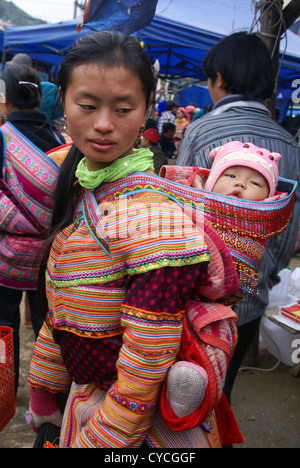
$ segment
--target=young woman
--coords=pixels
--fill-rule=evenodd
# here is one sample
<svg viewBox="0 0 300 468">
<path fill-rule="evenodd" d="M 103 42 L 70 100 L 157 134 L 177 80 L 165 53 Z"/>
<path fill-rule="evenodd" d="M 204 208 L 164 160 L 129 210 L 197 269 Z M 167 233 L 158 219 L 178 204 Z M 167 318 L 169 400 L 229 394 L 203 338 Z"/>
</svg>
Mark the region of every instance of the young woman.
<svg viewBox="0 0 300 468">
<path fill-rule="evenodd" d="M 181 107 L 180 106 L 177 110 L 176 117 L 175 126 L 176 124 L 176 132 L 174 138 L 177 151 L 179 151 L 182 140 L 187 126 L 190 122 L 189 117 L 189 115 L 185 108 Z"/>
<path fill-rule="evenodd" d="M 181 432 L 173 432 L 166 427 L 161 417 L 158 403 L 161 387 L 169 368 L 175 361 L 180 344 L 186 302 L 196 292 L 196 285 L 209 283 L 216 272 L 207 269 L 212 257 L 201 233 L 186 214 L 167 194 L 146 181 L 153 174 L 152 154 L 147 148 L 134 149 L 135 142 L 154 97 L 155 83 L 151 64 L 143 48 L 136 40 L 110 32 L 101 32 L 80 39 L 65 58 L 59 76 L 59 86 L 69 132 L 74 144 L 62 167 L 56 190 L 52 235 L 45 270 L 41 275 L 44 306 L 47 316 L 36 345 L 29 374 L 31 389 L 31 408 L 28 417 L 36 430 L 45 421 L 62 423 L 55 394 L 70 392 L 63 419 L 60 440 L 60 447 L 140 447 L 143 443 L 153 447 L 221 447 L 214 412 L 210 413 L 205 425 Z M 226 295 L 238 290 L 238 281 L 231 258 L 222 244 L 217 256 L 229 273 L 219 290 Z"/>
</svg>

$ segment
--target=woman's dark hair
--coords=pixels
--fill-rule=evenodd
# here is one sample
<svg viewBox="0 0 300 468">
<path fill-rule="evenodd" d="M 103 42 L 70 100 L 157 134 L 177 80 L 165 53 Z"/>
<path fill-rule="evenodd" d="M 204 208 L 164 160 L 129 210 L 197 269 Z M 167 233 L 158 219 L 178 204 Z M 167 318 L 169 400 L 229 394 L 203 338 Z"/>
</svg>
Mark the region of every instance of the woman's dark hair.
<svg viewBox="0 0 300 468">
<path fill-rule="evenodd" d="M 85 36 L 79 39 L 71 49 L 61 66 L 57 81 L 63 105 L 68 86 L 72 78 L 73 70 L 80 65 L 93 64 L 103 65 L 107 67 L 122 66 L 128 70 L 130 70 L 139 76 L 145 93 L 145 113 L 151 102 L 154 97 L 156 84 L 151 63 L 149 58 L 139 41 L 129 36 L 122 36 L 115 32 L 104 31 Z M 57 184 L 55 204 L 53 216 L 53 226 L 60 226 L 61 222 L 66 225 L 71 222 L 72 216 L 66 201 L 69 200 L 72 204 L 72 192 L 76 169 L 83 156 L 77 148 L 73 146 L 72 150 L 67 157 L 61 169 L 60 175 Z M 60 204 L 63 199 L 66 203 Z"/>
<path fill-rule="evenodd" d="M 270 54 L 264 42 L 255 34 L 250 34 L 245 32 L 241 32 L 230 35 L 224 38 L 211 49 L 206 56 L 203 65 L 206 77 L 211 79 L 214 84 L 215 81 L 219 72 L 225 81 L 225 91 L 231 94 L 242 94 L 245 100 L 266 100 L 272 96 L 274 85 L 272 62 Z"/>
<path fill-rule="evenodd" d="M 58 84 L 61 94 L 62 102 L 64 102 L 65 93 L 71 77 L 74 68 L 80 65 L 93 64 L 105 65 L 107 67 L 121 66 L 136 73 L 139 77 L 143 86 L 145 93 L 145 100 L 146 108 L 148 108 L 151 97 L 154 97 L 155 89 L 156 85 L 151 62 L 140 42 L 132 37 L 120 35 L 116 32 L 104 31 L 85 36 L 79 39 L 72 48 L 63 62 L 58 77 Z"/>
<path fill-rule="evenodd" d="M 156 85 L 155 79 L 151 62 L 148 56 L 139 41 L 129 36 L 124 36 L 114 32 L 105 31 L 83 36 L 74 44 L 62 63 L 58 77 L 57 83 L 63 105 L 68 87 L 71 81 L 73 70 L 81 65 L 95 64 L 102 65 L 106 67 L 123 66 L 124 68 L 133 72 L 140 78 L 145 94 L 145 113 L 154 98 Z M 40 272 L 40 300 L 44 315 L 47 313 L 47 303 L 45 295 L 45 272 L 47 260 L 53 240 L 59 232 L 72 223 L 74 207 L 73 202 L 73 187 L 76 179 L 75 173 L 80 160 L 85 156 L 73 145 L 61 168 L 56 187 L 54 198 L 54 205 L 51 230 L 49 240 L 49 244 Z"/>
<path fill-rule="evenodd" d="M 34 109 L 41 104 L 42 94 L 41 82 L 38 73 L 31 67 L 23 65 L 15 65 L 11 64 L 6 67 L 0 78 L 4 81 L 6 90 L 6 98 L 18 109 Z"/>
</svg>

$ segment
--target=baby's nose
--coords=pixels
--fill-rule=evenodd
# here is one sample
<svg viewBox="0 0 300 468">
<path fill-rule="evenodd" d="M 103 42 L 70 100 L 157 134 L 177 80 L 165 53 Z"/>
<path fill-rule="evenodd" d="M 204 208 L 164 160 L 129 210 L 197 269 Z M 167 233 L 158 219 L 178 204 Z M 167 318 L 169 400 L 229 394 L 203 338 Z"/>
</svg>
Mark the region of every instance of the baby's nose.
<svg viewBox="0 0 300 468">
<path fill-rule="evenodd" d="M 236 186 L 242 187 L 245 188 L 246 186 L 246 182 L 242 179 L 240 179 L 236 181 Z"/>
</svg>

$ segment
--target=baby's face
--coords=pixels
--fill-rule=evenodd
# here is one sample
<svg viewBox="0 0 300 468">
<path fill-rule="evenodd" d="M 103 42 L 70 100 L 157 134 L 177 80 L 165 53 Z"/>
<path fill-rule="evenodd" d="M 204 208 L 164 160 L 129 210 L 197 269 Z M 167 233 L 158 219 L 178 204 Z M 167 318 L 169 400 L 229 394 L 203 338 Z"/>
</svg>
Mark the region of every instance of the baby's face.
<svg viewBox="0 0 300 468">
<path fill-rule="evenodd" d="M 266 199 L 269 195 L 270 189 L 267 181 L 262 174 L 250 168 L 241 166 L 233 166 L 224 171 L 223 173 L 217 181 L 212 192 L 235 197 L 242 199 L 256 201 Z"/>
</svg>

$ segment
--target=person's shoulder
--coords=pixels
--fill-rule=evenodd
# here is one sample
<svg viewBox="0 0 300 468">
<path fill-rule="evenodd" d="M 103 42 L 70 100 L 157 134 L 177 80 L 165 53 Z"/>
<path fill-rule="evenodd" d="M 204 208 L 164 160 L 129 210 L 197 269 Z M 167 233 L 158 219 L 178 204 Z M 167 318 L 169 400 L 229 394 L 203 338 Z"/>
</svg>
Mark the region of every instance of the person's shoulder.
<svg viewBox="0 0 300 468">
<path fill-rule="evenodd" d="M 288 147 L 292 148 L 297 152 L 300 154 L 300 147 L 299 145 L 291 133 L 284 129 L 280 124 L 280 123 L 274 120 L 270 117 L 267 123 L 267 124 L 274 133 L 272 136 L 275 137 L 282 142 L 282 145 Z"/>
<path fill-rule="evenodd" d="M 208 114 L 198 119 L 185 127 L 183 142 L 189 142 L 190 145 L 194 142 L 198 141 L 199 137 L 201 139 L 202 136 L 206 134 L 209 129 L 211 129 L 211 126 L 218 126 L 219 118 L 217 120 Z"/>
</svg>

